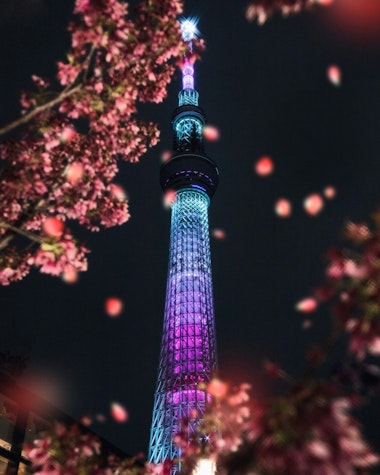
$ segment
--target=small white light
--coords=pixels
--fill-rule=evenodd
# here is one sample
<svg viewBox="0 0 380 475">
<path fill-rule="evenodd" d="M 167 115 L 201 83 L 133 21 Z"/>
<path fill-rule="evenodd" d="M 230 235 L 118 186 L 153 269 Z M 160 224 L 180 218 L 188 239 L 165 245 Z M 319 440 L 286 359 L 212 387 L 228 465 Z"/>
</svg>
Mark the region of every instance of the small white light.
<svg viewBox="0 0 380 475">
<path fill-rule="evenodd" d="M 194 18 L 188 18 L 181 20 L 181 31 L 183 40 L 187 42 L 197 37 L 199 32 L 197 28 L 198 19 Z"/>
<path fill-rule="evenodd" d="M 192 475 L 214 475 L 216 471 L 216 465 L 214 460 L 212 459 L 205 458 L 201 458 L 197 463 L 192 473 Z"/>
</svg>

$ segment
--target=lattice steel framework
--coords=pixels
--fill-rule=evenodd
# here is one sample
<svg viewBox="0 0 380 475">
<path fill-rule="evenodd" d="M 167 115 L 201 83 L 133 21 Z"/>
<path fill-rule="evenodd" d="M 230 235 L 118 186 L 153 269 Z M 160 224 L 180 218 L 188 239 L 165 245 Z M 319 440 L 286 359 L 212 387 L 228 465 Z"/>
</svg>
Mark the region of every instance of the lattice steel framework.
<svg viewBox="0 0 380 475">
<path fill-rule="evenodd" d="M 185 418 L 190 419 L 190 424 L 186 425 L 189 435 L 195 428 L 205 410 L 206 400 L 205 385 L 211 378 L 217 363 L 209 236 L 208 215 L 209 204 L 218 183 L 218 170 L 214 162 L 204 154 L 202 131 L 205 120 L 204 113 L 198 106 L 198 93 L 194 90 L 193 65 L 186 61 L 183 70 L 183 88 L 179 95 L 179 106 L 173 113 L 174 147 L 174 156 L 162 165 L 160 181 L 164 191 L 175 190 L 177 194 L 172 206 L 169 263 L 164 321 L 157 386 L 155 394 L 149 449 L 149 461 L 156 463 L 160 463 L 167 459 L 179 459 L 181 454 L 173 443 L 173 436 L 181 430 L 181 421 Z"/>
<path fill-rule="evenodd" d="M 191 417 L 195 424 L 205 409 L 205 391 L 198 388 L 199 383 L 207 382 L 216 368 L 216 352 L 212 285 L 208 221 L 208 196 L 202 192 L 187 190 L 178 191 L 177 198 L 172 207 L 171 236 L 165 314 L 157 389 L 155 396 L 150 446 L 150 460 L 157 463 L 169 458 L 172 459 L 180 455 L 172 443 L 172 438 L 180 429 L 181 420 L 185 417 Z"/>
</svg>

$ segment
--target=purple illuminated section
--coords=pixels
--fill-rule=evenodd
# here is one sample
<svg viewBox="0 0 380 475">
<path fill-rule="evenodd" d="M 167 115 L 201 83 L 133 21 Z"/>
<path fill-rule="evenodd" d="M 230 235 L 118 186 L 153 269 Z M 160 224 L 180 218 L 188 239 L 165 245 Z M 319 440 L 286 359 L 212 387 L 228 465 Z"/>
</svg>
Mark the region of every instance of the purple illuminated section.
<svg viewBox="0 0 380 475">
<path fill-rule="evenodd" d="M 184 90 L 189 89 L 193 90 L 194 88 L 194 68 L 187 58 L 186 57 L 185 62 L 185 63 L 182 69 L 182 87 Z"/>
<path fill-rule="evenodd" d="M 206 392 L 198 386 L 209 382 L 216 367 L 216 351 L 209 235 L 208 218 L 209 197 L 201 191 L 184 189 L 177 192 L 177 197 L 172 206 L 170 250 L 165 312 L 158 381 L 155 397 L 151 435 L 149 460 L 158 464 L 168 458 L 172 459 L 181 455 L 172 442 L 173 436 L 181 430 L 181 419 L 186 418 L 192 419 L 193 423 L 189 424 L 188 431 L 193 430 L 204 412 L 207 398 Z"/>
</svg>

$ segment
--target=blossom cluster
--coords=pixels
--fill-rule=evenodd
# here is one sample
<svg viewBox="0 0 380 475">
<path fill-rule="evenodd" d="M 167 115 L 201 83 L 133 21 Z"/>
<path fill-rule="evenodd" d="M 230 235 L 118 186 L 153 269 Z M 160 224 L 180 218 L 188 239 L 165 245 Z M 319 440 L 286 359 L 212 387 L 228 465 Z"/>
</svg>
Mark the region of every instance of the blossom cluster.
<svg viewBox="0 0 380 475">
<path fill-rule="evenodd" d="M 277 12 L 287 15 L 297 13 L 306 8 L 310 7 L 315 3 L 319 3 L 318 0 L 252 0 L 246 8 L 246 18 L 250 21 L 256 21 L 260 25 L 264 24 L 268 18 Z"/>
<path fill-rule="evenodd" d="M 184 473 L 189 473 L 200 458 L 214 459 L 219 473 L 249 473 L 257 475 L 279 474 L 306 475 L 353 475 L 357 473 L 357 469 L 368 468 L 379 462 L 379 458 L 364 440 L 359 425 L 349 412 L 355 402 L 349 398 L 336 394 L 329 385 L 319 383 L 294 385 L 287 395 L 263 400 L 250 398 L 248 384 L 232 389 L 218 380 L 213 380 L 207 388 L 212 399 L 194 435 L 188 440 L 186 429 L 175 438 L 183 454 Z"/>
<path fill-rule="evenodd" d="M 58 276 L 69 266 L 79 271 L 86 269 L 84 249 L 70 234 L 66 221 L 76 221 L 91 231 L 122 224 L 129 219 L 127 196 L 121 186 L 114 183 L 120 159 L 130 162 L 137 162 L 147 149 L 157 143 L 159 135 L 156 125 L 138 120 L 137 109 L 139 102 L 159 102 L 163 100 L 175 67 L 182 59 L 187 47 L 181 38 L 178 17 L 182 10 L 182 2 L 178 0 L 163 0 L 143 1 L 131 20 L 126 4 L 120 0 L 76 0 L 74 13 L 78 19 L 70 24 L 71 48 L 65 61 L 58 62 L 57 80 L 60 87 L 59 94 L 49 91 L 49 83 L 40 77 L 32 76 L 38 92 L 22 94 L 22 116 L 13 127 L 26 123 L 19 131 L 18 139 L 6 138 L 0 145 L 0 156 L 4 164 L 0 181 L 0 284 L 6 285 L 25 276 L 33 265 L 42 271 Z M 43 222 L 53 217 L 65 224 L 65 233 L 60 236 L 45 235 Z M 0 130 L 0 135 L 12 129 L 12 124 Z"/>
<path fill-rule="evenodd" d="M 32 445 L 25 447 L 27 455 L 30 460 L 35 473 L 41 474 L 46 473 L 57 474 L 61 473 L 63 463 L 68 473 L 78 473 L 82 467 L 86 467 L 86 473 L 99 473 L 99 458 L 101 446 L 97 438 L 90 433 L 85 434 L 79 430 L 77 426 L 66 428 L 62 423 L 55 423 L 51 430 L 42 437 L 34 441 Z"/>
<path fill-rule="evenodd" d="M 345 229 L 345 235 L 349 243 L 345 248 L 331 250 L 328 255 L 328 262 L 326 270 L 326 283 L 315 291 L 316 298 L 322 301 L 328 301 L 333 303 L 335 325 L 347 333 L 349 341 L 349 350 L 361 361 L 368 355 L 380 356 L 380 222 L 377 217 L 375 229 L 371 230 L 367 224 L 348 222 Z"/>
<path fill-rule="evenodd" d="M 248 473 L 255 475 L 355 475 L 361 470 L 367 470 L 377 464 L 380 460 L 364 439 L 359 425 L 350 412 L 357 404 L 357 399 L 340 394 L 337 388 L 325 382 L 311 381 L 294 383 L 285 395 L 265 398 L 251 398 L 251 386 L 246 383 L 234 388 L 219 379 L 213 379 L 204 389 L 208 395 L 209 403 L 201 419 L 195 414 L 189 416 L 198 419 L 198 424 L 189 432 L 188 427 L 190 420 L 184 418 L 180 432 L 173 439 L 181 450 L 181 475 L 191 474 L 203 458 L 214 463 L 220 475 Z M 60 423 L 56 423 L 25 449 L 35 474 L 72 475 L 79 473 L 87 475 L 109 475 L 116 473 L 123 475 L 170 475 L 173 466 L 177 461 L 168 460 L 159 465 L 135 463 L 142 457 L 134 457 L 123 460 L 104 452 L 97 437 L 76 425 L 67 428 Z"/>
<path fill-rule="evenodd" d="M 31 468 L 36 475 L 76 475 L 79 473 L 85 475 L 110 475 L 117 473 L 120 475 L 141 475 L 143 471 L 142 464 L 136 464 L 137 457 L 133 457 L 122 460 L 118 459 L 114 454 L 106 454 L 104 448 L 96 435 L 75 424 L 68 427 L 61 423 L 55 422 L 50 429 L 43 433 L 30 445 L 24 446 L 26 454 L 31 463 Z"/>
<path fill-rule="evenodd" d="M 204 388 L 209 395 L 207 408 L 195 430 L 189 430 L 188 425 L 192 422 L 190 418 L 181 421 L 181 430 L 174 437 L 174 443 L 180 448 L 182 469 L 183 473 L 190 473 L 201 456 L 216 460 L 223 456 L 236 451 L 241 444 L 245 432 L 249 430 L 250 410 L 248 403 L 249 399 L 249 384 L 244 384 L 232 389 L 224 382 L 215 378 Z M 199 418 L 199 414 L 194 414 L 195 419 Z"/>
</svg>

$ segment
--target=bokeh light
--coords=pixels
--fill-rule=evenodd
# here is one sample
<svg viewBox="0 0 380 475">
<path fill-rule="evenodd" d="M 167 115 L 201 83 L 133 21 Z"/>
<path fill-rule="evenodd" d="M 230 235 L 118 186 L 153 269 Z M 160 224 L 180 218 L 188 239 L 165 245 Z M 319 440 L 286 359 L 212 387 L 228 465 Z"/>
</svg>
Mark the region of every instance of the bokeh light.
<svg viewBox="0 0 380 475">
<path fill-rule="evenodd" d="M 320 213 L 324 206 L 324 202 L 322 198 L 319 194 L 315 193 L 308 195 L 304 200 L 303 205 L 306 212 L 308 214 L 312 216 L 315 216 Z"/>
<path fill-rule="evenodd" d="M 312 321 L 310 319 L 307 319 L 303 320 L 302 324 L 302 328 L 306 330 L 312 327 Z"/>
<path fill-rule="evenodd" d="M 222 381 L 217 378 L 213 378 L 207 386 L 207 392 L 216 398 L 220 398 L 224 397 L 227 393 L 228 389 L 228 384 Z"/>
<path fill-rule="evenodd" d="M 42 228 L 46 235 L 57 239 L 61 237 L 63 233 L 64 229 L 64 223 L 59 219 L 55 217 L 47 217 L 44 221 L 42 225 Z"/>
<path fill-rule="evenodd" d="M 212 142 L 219 140 L 220 136 L 220 133 L 218 128 L 212 125 L 207 125 L 203 127 L 203 136 L 205 140 Z"/>
<path fill-rule="evenodd" d="M 177 195 L 175 190 L 168 190 L 164 193 L 163 198 L 163 204 L 164 208 L 169 209 L 176 199 Z"/>
<path fill-rule="evenodd" d="M 255 163 L 254 168 L 255 172 L 260 176 L 267 176 L 271 174 L 273 172 L 274 168 L 274 164 L 272 159 L 268 156 L 263 156 Z"/>
<path fill-rule="evenodd" d="M 220 240 L 224 240 L 226 237 L 226 232 L 224 229 L 218 228 L 214 228 L 211 233 L 214 238 Z"/>
<path fill-rule="evenodd" d="M 82 425 L 87 426 L 87 427 L 91 425 L 93 421 L 92 421 L 91 417 L 90 417 L 86 415 L 84 416 L 82 416 L 79 420 L 79 421 Z"/>
<path fill-rule="evenodd" d="M 328 199 L 332 199 L 335 198 L 336 194 L 336 188 L 330 185 L 328 186 L 326 186 L 323 191 L 323 195 Z"/>
<path fill-rule="evenodd" d="M 327 68 L 327 72 L 326 72 L 328 80 L 330 81 L 330 83 L 337 87 L 341 86 L 342 78 L 342 73 L 340 68 L 336 65 L 331 65 Z"/>
<path fill-rule="evenodd" d="M 162 162 L 166 162 L 167 161 L 171 158 L 173 154 L 172 151 L 168 150 L 163 150 L 160 157 Z"/>
<path fill-rule="evenodd" d="M 316 299 L 312 297 L 306 297 L 298 302 L 295 306 L 296 310 L 303 313 L 309 313 L 313 312 L 317 309 L 318 305 L 318 303 Z"/>
<path fill-rule="evenodd" d="M 106 299 L 105 304 L 105 311 L 109 317 L 118 317 L 122 312 L 124 307 L 123 303 L 120 298 L 114 297 L 110 297 Z"/>
<path fill-rule="evenodd" d="M 78 280 L 78 273 L 74 267 L 72 266 L 67 266 L 64 271 L 61 277 L 64 282 L 68 284 L 73 284 L 77 282 Z"/>
<path fill-rule="evenodd" d="M 129 416 L 127 411 L 124 406 L 117 402 L 112 402 L 110 406 L 110 413 L 112 417 L 115 421 L 119 423 L 123 423 L 127 421 Z"/>
<path fill-rule="evenodd" d="M 71 185 L 76 186 L 82 179 L 84 171 L 84 169 L 83 165 L 79 162 L 74 162 L 67 166 L 66 173 L 65 172 L 66 179 Z"/>
<path fill-rule="evenodd" d="M 115 200 L 120 201 L 124 201 L 127 199 L 127 195 L 123 187 L 114 183 L 110 185 L 111 193 L 112 196 Z"/>
<path fill-rule="evenodd" d="M 338 29 L 347 35 L 347 37 L 366 40 L 378 40 L 380 37 L 380 0 L 336 0 L 334 7 L 334 23 Z"/>
<path fill-rule="evenodd" d="M 332 5 L 335 1 L 336 0 L 316 0 L 317 3 L 321 5 L 326 6 Z"/>
<path fill-rule="evenodd" d="M 290 217 L 292 210 L 292 206 L 289 200 L 285 198 L 280 198 L 276 201 L 275 206 L 275 213 L 280 217 L 285 218 Z"/>
</svg>

